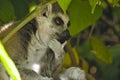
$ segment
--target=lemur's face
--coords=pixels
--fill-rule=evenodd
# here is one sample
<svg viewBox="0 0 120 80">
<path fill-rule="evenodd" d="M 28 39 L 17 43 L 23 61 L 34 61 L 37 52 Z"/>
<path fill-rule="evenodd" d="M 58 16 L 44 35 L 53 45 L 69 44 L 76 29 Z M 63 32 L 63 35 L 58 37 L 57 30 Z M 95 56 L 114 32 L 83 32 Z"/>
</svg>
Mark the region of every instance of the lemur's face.
<svg viewBox="0 0 120 80">
<path fill-rule="evenodd" d="M 54 5 L 49 5 L 47 9 L 44 11 L 43 10 L 43 14 L 38 15 L 36 18 L 36 19 L 38 23 L 39 29 L 38 28 L 39 32 L 39 36 L 42 40 L 44 42 L 54 38 L 61 42 L 62 43 L 64 43 L 70 36 L 68 29 L 68 27 L 70 23 L 68 15 L 63 13 L 60 9 L 57 4 L 52 4 Z"/>
</svg>

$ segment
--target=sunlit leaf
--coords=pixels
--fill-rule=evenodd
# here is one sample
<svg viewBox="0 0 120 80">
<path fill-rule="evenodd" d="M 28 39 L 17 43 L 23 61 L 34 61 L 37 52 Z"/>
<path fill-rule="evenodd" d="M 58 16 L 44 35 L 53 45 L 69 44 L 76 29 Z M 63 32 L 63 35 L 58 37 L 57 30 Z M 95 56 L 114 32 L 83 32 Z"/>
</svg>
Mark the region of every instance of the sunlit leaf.
<svg viewBox="0 0 120 80">
<path fill-rule="evenodd" d="M 19 73 L 16 67 L 15 66 L 14 62 L 12 61 L 5 50 L 5 48 L 3 46 L 2 42 L 0 40 L 0 60 L 8 73 L 12 78 L 14 80 L 21 80 Z"/>
<path fill-rule="evenodd" d="M 31 11 L 35 10 L 36 6 L 37 6 L 35 2 L 32 2 L 29 6 L 29 12 L 33 12 Z"/>
<path fill-rule="evenodd" d="M 101 15 L 102 13 L 102 9 L 99 7 L 97 5 L 93 15 L 91 12 L 91 6 L 89 5 L 89 1 L 87 0 L 72 0 L 70 5 L 69 9 L 68 9 L 70 13 L 70 17 L 71 25 L 69 28 L 71 35 L 74 35 L 81 31 L 85 29 L 90 25 L 96 21 Z"/>
<path fill-rule="evenodd" d="M 72 64 L 71 57 L 73 56 L 68 55 L 70 54 L 68 53 L 65 54 L 64 66 L 72 66 Z M 75 48 L 72 48 L 72 51 L 74 56 L 74 60 L 78 66 L 79 63 L 79 57 L 77 52 Z"/>
<path fill-rule="evenodd" d="M 71 66 L 71 61 L 70 57 L 68 53 L 65 54 L 64 66 Z"/>
<path fill-rule="evenodd" d="M 120 5 L 119 0 L 108 0 L 109 3 L 113 5 L 113 8 L 115 6 L 119 6 L 120 8 Z"/>
<path fill-rule="evenodd" d="M 81 59 L 82 64 L 81 62 L 82 65 L 82 69 L 84 69 L 87 73 L 89 70 L 89 66 L 88 62 L 84 59 Z"/>
<path fill-rule="evenodd" d="M 57 0 L 58 4 L 60 5 L 64 12 L 65 13 L 66 13 L 66 9 L 67 10 L 69 5 L 71 1 L 72 0 Z"/>
<path fill-rule="evenodd" d="M 96 57 L 97 58 L 106 63 L 112 63 L 112 57 L 110 52 L 106 46 L 105 46 L 101 40 L 95 37 L 93 37 L 91 41 L 92 49 L 93 47 L 93 52 Z"/>
<path fill-rule="evenodd" d="M 99 0 L 89 0 L 90 5 L 92 9 L 91 8 L 92 15 L 94 13 L 96 6 L 96 5 L 101 3 L 101 1 Z"/>
<path fill-rule="evenodd" d="M 79 64 L 79 58 L 78 53 L 75 48 L 72 48 L 73 53 L 75 57 L 76 63 Z"/>
</svg>

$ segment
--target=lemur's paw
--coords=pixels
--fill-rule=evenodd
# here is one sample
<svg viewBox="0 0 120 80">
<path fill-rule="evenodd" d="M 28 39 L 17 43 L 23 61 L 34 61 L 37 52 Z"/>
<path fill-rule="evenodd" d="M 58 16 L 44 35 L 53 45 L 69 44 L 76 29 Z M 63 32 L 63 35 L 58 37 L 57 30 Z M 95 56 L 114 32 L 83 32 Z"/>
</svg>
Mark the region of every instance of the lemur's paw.
<svg viewBox="0 0 120 80">
<path fill-rule="evenodd" d="M 85 72 L 79 68 L 77 67 L 71 67 L 69 68 L 64 72 L 61 74 L 60 74 L 59 78 L 60 76 L 60 80 L 86 80 L 85 76 Z"/>
</svg>

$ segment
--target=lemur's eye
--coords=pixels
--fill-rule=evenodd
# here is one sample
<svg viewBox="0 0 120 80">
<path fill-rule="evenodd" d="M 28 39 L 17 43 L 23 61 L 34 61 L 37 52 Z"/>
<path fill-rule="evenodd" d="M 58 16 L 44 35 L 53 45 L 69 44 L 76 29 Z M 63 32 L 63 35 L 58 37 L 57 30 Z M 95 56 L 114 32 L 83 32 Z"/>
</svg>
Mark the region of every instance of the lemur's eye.
<svg viewBox="0 0 120 80">
<path fill-rule="evenodd" d="M 54 20 L 55 24 L 59 26 L 65 25 L 64 24 L 63 20 L 59 17 L 55 17 Z"/>
<path fill-rule="evenodd" d="M 45 17 L 47 17 L 47 15 L 45 11 L 42 15 Z"/>
</svg>

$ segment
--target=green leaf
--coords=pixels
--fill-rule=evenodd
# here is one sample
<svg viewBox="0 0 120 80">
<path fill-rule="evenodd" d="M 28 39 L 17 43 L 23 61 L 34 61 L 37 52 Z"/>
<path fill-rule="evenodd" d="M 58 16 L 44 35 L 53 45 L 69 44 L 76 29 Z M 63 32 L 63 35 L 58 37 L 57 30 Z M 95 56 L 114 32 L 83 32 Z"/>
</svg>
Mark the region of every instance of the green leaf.
<svg viewBox="0 0 120 80">
<path fill-rule="evenodd" d="M 100 4 L 102 2 L 99 0 L 89 0 L 90 5 L 92 9 L 91 12 L 93 14 L 95 10 L 97 4 Z"/>
<path fill-rule="evenodd" d="M 99 7 L 97 5 L 93 15 L 91 12 L 91 6 L 89 5 L 89 1 L 87 0 L 72 0 L 71 4 L 68 10 L 69 10 L 70 14 L 70 16 L 71 26 L 69 28 L 71 35 L 74 35 L 83 30 L 87 28 L 88 27 L 90 27 L 88 26 L 92 24 L 101 16 L 102 12 L 102 9 Z"/>
<path fill-rule="evenodd" d="M 110 52 L 106 46 L 105 46 L 101 40 L 95 37 L 93 37 L 91 41 L 91 43 L 93 50 L 94 54 L 96 57 L 97 58 L 106 63 L 112 63 L 112 57 Z"/>
<path fill-rule="evenodd" d="M 10 0 L 14 8 L 15 14 L 15 15 L 17 19 L 18 20 L 24 17 L 29 13 L 28 4 L 26 1 L 28 0 L 24 1 L 26 0 Z"/>
<path fill-rule="evenodd" d="M 69 5 L 71 1 L 72 0 L 57 0 L 58 4 L 60 5 L 64 12 L 65 13 L 66 13 L 66 9 L 67 10 Z"/>
<path fill-rule="evenodd" d="M 30 9 L 28 9 L 32 7 L 30 6 L 34 3 L 35 6 L 38 2 L 38 0 L 10 0 L 14 8 L 15 14 L 15 15 L 17 19 L 18 20 L 24 17 L 28 14 Z"/>
<path fill-rule="evenodd" d="M 120 44 L 110 47 L 110 49 L 109 49 L 112 54 L 112 55 L 116 61 L 120 61 L 120 57 L 119 59 L 120 53 Z"/>
<path fill-rule="evenodd" d="M 1 41 L 0 42 L 0 60 L 7 71 L 10 76 L 11 76 L 13 80 L 21 80 L 19 73 L 14 63 L 10 58 L 5 50 L 5 49 Z"/>
<path fill-rule="evenodd" d="M 15 19 L 14 9 L 13 6 L 9 0 L 0 0 L 0 21 L 3 21 L 1 22 L 6 23 L 14 19 Z"/>
<path fill-rule="evenodd" d="M 109 3 L 112 4 L 113 7 L 117 6 L 120 7 L 120 5 L 119 0 L 108 0 Z"/>
</svg>

